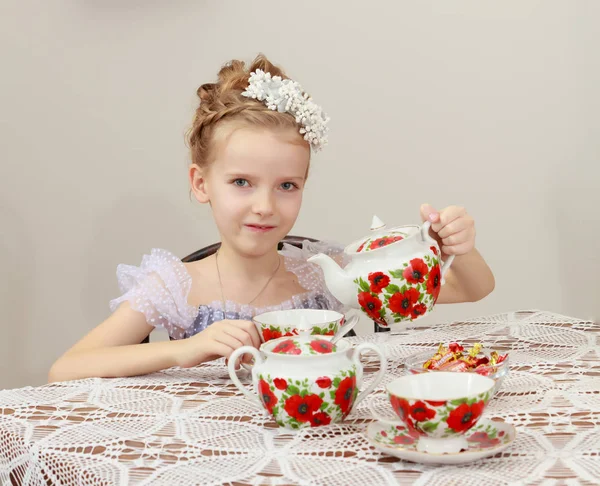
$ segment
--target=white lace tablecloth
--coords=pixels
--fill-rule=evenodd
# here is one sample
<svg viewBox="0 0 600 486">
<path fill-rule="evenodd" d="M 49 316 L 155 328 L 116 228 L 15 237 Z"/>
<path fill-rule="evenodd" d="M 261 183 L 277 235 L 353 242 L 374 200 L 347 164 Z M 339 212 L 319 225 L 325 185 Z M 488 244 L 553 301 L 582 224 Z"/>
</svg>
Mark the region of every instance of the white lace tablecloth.
<svg viewBox="0 0 600 486">
<path fill-rule="evenodd" d="M 279 428 L 232 385 L 222 360 L 192 369 L 172 369 L 150 375 L 123 379 L 90 379 L 0 392 L 0 484 L 37 485 L 155 485 L 270 484 L 359 485 L 390 484 L 448 485 L 561 484 L 600 485 L 600 325 L 545 312 L 529 311 L 491 316 L 395 334 L 381 333 L 350 339 L 354 342 L 370 341 L 380 344 L 388 357 L 388 374 L 379 388 L 356 408 L 345 424 L 291 432 Z M 517 426 L 517 438 L 511 448 L 491 458 L 462 466 L 432 466 L 410 463 L 382 454 L 370 446 L 363 432 L 371 420 L 367 402 L 381 399 L 385 383 L 404 373 L 402 360 L 413 353 L 453 340 L 468 343 L 479 341 L 498 350 L 510 350 L 511 372 L 483 416 L 503 419 Z"/>
</svg>

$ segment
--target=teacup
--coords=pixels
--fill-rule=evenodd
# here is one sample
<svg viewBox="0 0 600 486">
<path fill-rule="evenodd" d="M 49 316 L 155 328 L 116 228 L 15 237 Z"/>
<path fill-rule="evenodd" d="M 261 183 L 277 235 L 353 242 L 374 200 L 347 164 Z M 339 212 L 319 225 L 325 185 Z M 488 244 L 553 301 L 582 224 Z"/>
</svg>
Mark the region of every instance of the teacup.
<svg viewBox="0 0 600 486">
<path fill-rule="evenodd" d="M 252 319 L 263 343 L 273 339 L 301 335 L 319 335 L 323 338 L 336 341 L 353 328 L 359 319 L 359 315 L 353 315 L 347 321 L 344 314 L 331 310 L 309 309 L 292 309 L 267 312 L 256 316 Z"/>
<path fill-rule="evenodd" d="M 436 454 L 456 453 L 469 448 L 464 434 L 478 422 L 493 393 L 495 381 L 488 377 L 473 373 L 438 372 L 405 375 L 389 383 L 386 388 L 391 406 L 409 432 L 418 438 L 417 451 Z M 385 423 L 391 420 L 379 416 L 372 408 L 373 416 Z"/>
</svg>

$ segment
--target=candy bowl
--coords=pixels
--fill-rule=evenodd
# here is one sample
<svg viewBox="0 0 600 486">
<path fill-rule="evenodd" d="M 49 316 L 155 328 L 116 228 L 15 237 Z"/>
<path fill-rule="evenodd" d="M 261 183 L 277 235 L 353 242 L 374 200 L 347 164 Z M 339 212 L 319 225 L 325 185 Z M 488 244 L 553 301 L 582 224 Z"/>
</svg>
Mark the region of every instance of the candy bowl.
<svg viewBox="0 0 600 486">
<path fill-rule="evenodd" d="M 408 357 L 404 364 L 407 373 L 414 374 L 429 372 L 455 372 L 474 373 L 491 378 L 496 382 L 492 392 L 492 397 L 499 390 L 505 377 L 509 372 L 509 354 L 502 355 L 489 348 L 484 348 L 477 342 L 472 348 L 466 349 L 457 343 L 450 343 L 447 348 L 443 343 L 439 345 L 438 349 L 420 352 Z"/>
<path fill-rule="evenodd" d="M 371 403 L 371 413 L 381 423 L 397 424 L 406 428 L 410 435 L 417 440 L 416 451 L 432 454 L 453 454 L 470 449 L 465 435 L 480 419 L 490 399 L 495 383 L 493 379 L 474 373 L 438 372 L 430 373 L 407 374 L 390 382 L 386 387 L 389 404 L 399 420 L 391 420 L 378 414 Z"/>
</svg>

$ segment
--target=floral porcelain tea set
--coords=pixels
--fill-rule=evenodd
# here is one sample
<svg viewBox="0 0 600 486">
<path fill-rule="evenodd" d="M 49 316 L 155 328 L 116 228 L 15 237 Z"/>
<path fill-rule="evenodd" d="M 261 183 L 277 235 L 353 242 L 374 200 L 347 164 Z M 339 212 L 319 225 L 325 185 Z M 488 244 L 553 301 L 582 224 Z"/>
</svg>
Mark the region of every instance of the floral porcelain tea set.
<svg viewBox="0 0 600 486">
<path fill-rule="evenodd" d="M 343 314 L 330 310 L 294 309 L 270 312 L 256 316 L 253 321 L 263 342 L 259 349 L 249 346 L 240 347 L 230 356 L 228 364 L 231 379 L 247 398 L 270 414 L 278 425 L 290 429 L 323 426 L 341 422 L 384 378 L 388 363 L 380 347 L 369 342 L 354 346 L 343 337 L 357 322 L 356 314 L 347 320 Z M 386 385 L 387 397 L 384 414 L 370 404 L 371 412 L 376 420 L 367 427 L 366 435 L 372 445 L 383 452 L 406 460 L 427 463 L 459 464 L 494 455 L 510 446 L 515 438 L 515 428 L 509 424 L 482 419 L 483 411 L 498 389 L 508 370 L 508 360 L 487 350 L 475 349 L 463 355 L 463 348 L 454 343 L 448 350 L 441 347 L 435 355 L 414 355 L 405 364 L 406 374 Z M 336 298 L 348 307 L 359 309 L 383 327 L 420 318 L 433 310 L 445 275 L 453 260 L 452 256 L 442 263 L 438 242 L 429 235 L 430 223 L 388 229 L 374 216 L 370 236 L 350 244 L 343 250 L 352 260 L 343 270 L 329 256 L 318 254 L 308 259 L 322 267 L 327 287 Z M 363 366 L 359 359 L 363 352 L 375 352 L 379 361 L 379 369 L 368 386 L 363 388 Z M 243 385 L 237 373 L 236 365 L 246 353 L 253 356 L 253 365 L 241 365 L 251 372 L 254 392 Z"/>
</svg>

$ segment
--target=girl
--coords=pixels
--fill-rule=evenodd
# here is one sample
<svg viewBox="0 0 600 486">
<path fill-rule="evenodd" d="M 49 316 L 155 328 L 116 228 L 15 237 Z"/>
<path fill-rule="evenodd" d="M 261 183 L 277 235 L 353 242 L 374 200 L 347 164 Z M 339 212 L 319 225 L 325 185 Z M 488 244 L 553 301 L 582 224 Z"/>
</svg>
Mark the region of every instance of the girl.
<svg viewBox="0 0 600 486">
<path fill-rule="evenodd" d="M 303 250 L 278 252 L 277 245 L 291 230 L 298 215 L 309 170 L 311 153 L 326 144 L 328 118 L 297 84 L 261 55 L 247 69 L 243 62 L 234 60 L 221 69 L 216 83 L 204 84 L 197 91 L 200 101 L 189 136 L 191 159 L 189 178 L 192 193 L 199 202 L 210 204 L 221 239 L 221 246 L 216 254 L 196 262 L 185 263 L 166 250 L 154 249 L 143 258 L 140 267 L 119 265 L 117 275 L 122 295 L 109 303 L 113 314 L 85 336 L 54 363 L 49 374 L 49 381 L 68 380 L 90 377 L 117 377 L 144 374 L 174 366 L 189 367 L 220 357 L 228 358 L 233 351 L 243 345 L 260 346 L 260 339 L 251 320 L 252 316 L 269 310 L 295 308 L 345 309 L 325 288 L 320 268 L 305 261 L 314 252 L 326 252 L 341 259 L 341 249 L 307 242 Z M 442 247 L 442 256 L 457 255 L 438 298 L 439 303 L 476 301 L 493 290 L 494 277 L 475 247 L 474 222 L 462 207 L 451 206 L 439 212 L 426 204 L 420 208 L 422 219 L 432 221 L 432 230 Z M 160 326 L 168 331 L 172 341 L 139 344 L 154 328 Z"/>
</svg>

